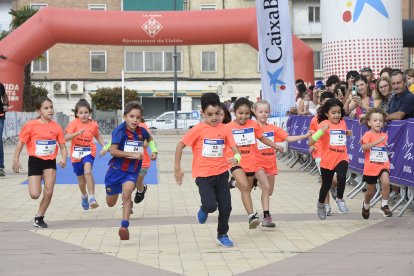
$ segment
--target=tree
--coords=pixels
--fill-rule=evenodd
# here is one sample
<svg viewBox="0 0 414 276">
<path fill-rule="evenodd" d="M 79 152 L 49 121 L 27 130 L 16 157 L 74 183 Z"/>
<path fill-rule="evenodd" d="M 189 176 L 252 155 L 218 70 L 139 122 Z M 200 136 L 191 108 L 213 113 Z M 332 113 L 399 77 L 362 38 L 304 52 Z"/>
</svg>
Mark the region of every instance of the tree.
<svg viewBox="0 0 414 276">
<path fill-rule="evenodd" d="M 16 29 L 20 26 L 35 14 L 38 11 L 27 6 L 23 6 L 19 9 L 15 10 L 11 9 L 9 13 L 13 18 L 10 24 L 11 30 L 12 31 Z M 31 111 L 33 104 L 33 98 L 31 94 L 31 87 L 32 89 L 31 80 L 31 62 L 25 66 L 24 71 L 24 77 L 23 100 L 23 111 Z"/>
<path fill-rule="evenodd" d="M 37 110 L 36 109 L 35 106 L 35 100 L 40 97 L 43 96 L 47 97 L 48 93 L 48 90 L 42 87 L 34 86 L 36 85 L 31 85 L 30 94 L 31 101 L 31 105 L 26 107 L 26 110 L 24 110 L 29 112 Z"/>
<path fill-rule="evenodd" d="M 98 88 L 95 94 L 90 94 L 92 99 L 93 104 L 95 105 L 98 110 L 122 110 L 122 88 L 120 87 L 111 88 L 106 87 L 106 88 Z M 125 89 L 125 103 L 128 103 L 130 101 L 135 101 L 139 98 L 136 90 Z"/>
</svg>

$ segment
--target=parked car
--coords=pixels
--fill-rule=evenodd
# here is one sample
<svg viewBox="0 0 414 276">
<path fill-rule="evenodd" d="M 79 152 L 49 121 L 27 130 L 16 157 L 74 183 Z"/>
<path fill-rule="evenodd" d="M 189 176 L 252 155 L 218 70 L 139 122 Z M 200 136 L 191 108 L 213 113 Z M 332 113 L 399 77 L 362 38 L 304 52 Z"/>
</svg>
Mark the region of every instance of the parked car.
<svg viewBox="0 0 414 276">
<path fill-rule="evenodd" d="M 191 111 L 177 111 L 177 129 L 189 129 L 199 123 L 201 119 L 200 112 L 196 110 Z M 155 119 L 151 120 L 152 119 L 146 120 L 146 123 L 150 129 L 175 129 L 174 118 L 174 111 L 169 111 L 162 114 Z"/>
</svg>

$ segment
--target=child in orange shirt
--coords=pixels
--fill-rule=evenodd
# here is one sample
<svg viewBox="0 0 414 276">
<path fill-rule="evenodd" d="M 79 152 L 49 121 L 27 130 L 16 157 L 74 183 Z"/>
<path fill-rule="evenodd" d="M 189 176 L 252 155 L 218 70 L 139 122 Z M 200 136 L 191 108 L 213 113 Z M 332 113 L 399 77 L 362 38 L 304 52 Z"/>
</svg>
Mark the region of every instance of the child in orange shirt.
<svg viewBox="0 0 414 276">
<path fill-rule="evenodd" d="M 348 213 L 348 208 L 343 198 L 346 181 L 346 175 L 349 163 L 346 144 L 346 136 L 352 135 L 352 132 L 348 130 L 344 120 L 343 119 L 345 112 L 343 108 L 343 103 L 337 99 L 328 99 L 325 103 L 318 111 L 318 131 L 309 138 L 309 145 L 312 146 L 321 138 L 322 155 L 321 156 L 321 172 L 322 184 L 320 189 L 317 207 L 317 212 L 320 219 L 326 219 L 326 214 L 325 199 L 332 185 L 332 180 L 336 172 L 337 175 L 337 196 L 336 203 L 340 213 Z"/>
<path fill-rule="evenodd" d="M 362 216 L 364 219 L 368 219 L 370 214 L 370 201 L 375 193 L 376 184 L 379 178 L 382 187 L 382 196 L 381 213 L 386 217 L 392 217 L 392 213 L 389 208 L 388 203 L 390 191 L 390 181 L 389 176 L 390 164 L 387 151 L 387 145 L 388 135 L 381 131 L 384 125 L 386 115 L 382 109 L 378 108 L 371 108 L 365 116 L 365 123 L 369 129 L 363 136 L 361 140 L 361 146 L 365 153 L 365 158 L 363 176 L 363 180 L 368 184 L 368 188 L 365 194 L 365 197 L 362 208 Z"/>
<path fill-rule="evenodd" d="M 226 133 L 223 126 L 222 121 L 220 102 L 218 95 L 214 93 L 204 93 L 201 98 L 201 107 L 204 120 L 189 130 L 178 144 L 176 149 L 175 158 L 174 174 L 177 184 L 181 186 L 184 174 L 181 168 L 181 161 L 183 149 L 187 146 L 191 146 L 193 154 L 192 173 L 199 190 L 201 201 L 201 206 L 197 214 L 198 222 L 203 225 L 206 221 L 209 213 L 213 213 L 218 209 L 219 211 L 217 233 L 217 244 L 224 247 L 233 247 L 233 242 L 228 236 L 229 227 L 228 222 L 232 208 L 230 191 L 228 185 L 228 179 L 229 175 L 228 170 L 230 166 L 238 164 L 241 158 L 232 136 Z M 233 150 L 234 156 L 227 159 L 224 153 L 224 146 Z"/>
<path fill-rule="evenodd" d="M 248 215 L 249 228 L 252 229 L 256 228 L 260 223 L 257 212 L 253 213 L 253 205 L 251 195 L 251 191 L 253 187 L 253 182 L 255 176 L 264 191 L 262 195 L 262 204 L 265 208 L 264 212 L 269 210 L 267 201 L 270 190 L 270 185 L 265 172 L 261 168 L 257 166 L 257 158 L 259 154 L 256 143 L 256 138 L 265 145 L 279 151 L 283 151 L 283 148 L 277 145 L 263 135 L 263 131 L 257 122 L 250 119 L 251 111 L 251 102 L 245 98 L 239 98 L 234 105 L 234 111 L 236 119 L 224 126 L 228 135 L 232 135 L 242 156 L 240 164 L 229 169 L 236 180 L 236 185 L 240 191 L 243 204 Z"/>
<path fill-rule="evenodd" d="M 69 124 L 65 130 L 65 141 L 71 141 L 70 153 L 73 169 L 75 174 L 77 175 L 79 188 L 81 192 L 81 205 L 84 210 L 88 210 L 90 206 L 93 210 L 99 206 L 95 198 L 95 184 L 92 172 L 93 163 L 96 156 L 96 146 L 93 141 L 94 137 L 103 147 L 104 143 L 102 136 L 99 132 L 98 124 L 90 119 L 90 116 L 92 111 L 89 103 L 84 99 L 80 99 L 76 104 L 74 109 L 75 119 L 71 122 Z M 89 195 L 89 202 L 88 199 L 88 193 Z"/>
<path fill-rule="evenodd" d="M 260 154 L 257 157 L 257 167 L 266 174 L 268 181 L 267 183 L 258 183 L 262 191 L 262 205 L 264 217 L 262 223 L 262 227 L 267 227 L 274 228 L 275 225 L 272 220 L 269 210 L 269 198 L 273 193 L 275 182 L 275 177 L 278 173 L 276 159 L 276 154 L 274 149 L 257 140 L 257 146 Z M 260 100 L 254 104 L 253 109 L 256 119 L 263 132 L 263 135 L 273 142 L 284 142 L 282 141 L 293 142 L 308 138 L 311 134 L 309 131 L 306 135 L 294 136 L 290 136 L 282 129 L 272 124 L 268 124 L 267 120 L 270 114 L 270 103 L 264 100 Z"/>
<path fill-rule="evenodd" d="M 35 107 L 40 116 L 39 118 L 28 122 L 24 125 L 19 135 L 19 141 L 15 150 L 12 167 L 14 172 L 18 173 L 22 167 L 18 160 L 25 143 L 29 157 L 28 164 L 28 187 L 31 198 L 38 199 L 42 193 L 42 189 L 41 180 L 44 179 L 44 184 L 43 197 L 41 201 L 37 212 L 34 219 L 34 227 L 47 228 L 48 226 L 44 221 L 44 215 L 51 201 L 56 180 L 56 157 L 58 153 L 58 144 L 61 151 L 62 160 L 59 162 L 59 166 L 63 168 L 66 164 L 67 152 L 62 128 L 57 123 L 52 120 L 54 112 L 52 101 L 46 97 L 41 97 L 35 102 Z"/>
</svg>

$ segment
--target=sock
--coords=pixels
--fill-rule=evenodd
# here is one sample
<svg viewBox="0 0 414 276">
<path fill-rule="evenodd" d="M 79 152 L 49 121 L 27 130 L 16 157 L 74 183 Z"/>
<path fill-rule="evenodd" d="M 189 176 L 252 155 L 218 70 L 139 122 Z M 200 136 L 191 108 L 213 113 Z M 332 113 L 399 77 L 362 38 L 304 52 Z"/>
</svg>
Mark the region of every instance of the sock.
<svg viewBox="0 0 414 276">
<path fill-rule="evenodd" d="M 82 194 L 81 197 L 83 198 L 87 198 L 89 196 L 86 194 Z"/>
<path fill-rule="evenodd" d="M 95 195 L 94 194 L 90 194 L 89 196 L 90 200 L 95 200 Z"/>
<path fill-rule="evenodd" d="M 381 206 L 383 207 L 387 205 L 388 205 L 388 200 L 382 199 L 382 203 Z"/>
<path fill-rule="evenodd" d="M 36 213 L 35 218 L 43 217 L 44 216 L 38 213 Z"/>
<path fill-rule="evenodd" d="M 270 216 L 270 212 L 268 210 L 263 212 L 264 213 L 264 217 Z"/>
<path fill-rule="evenodd" d="M 145 189 L 144 185 L 142 191 L 140 191 L 137 187 L 137 191 L 139 194 L 143 193 L 143 192 Z"/>
<path fill-rule="evenodd" d="M 122 220 L 121 223 L 121 227 L 128 228 L 129 225 L 129 221 L 127 220 Z"/>
<path fill-rule="evenodd" d="M 365 210 L 369 210 L 370 208 L 370 204 L 368 203 L 369 204 L 365 203 L 365 202 L 364 200 L 363 205 Z"/>
<path fill-rule="evenodd" d="M 253 217 L 255 214 L 256 213 L 251 213 L 253 214 L 249 214 L 248 217 L 249 218 Z"/>
<path fill-rule="evenodd" d="M 329 203 L 325 203 L 325 207 L 330 207 L 330 204 Z"/>
</svg>

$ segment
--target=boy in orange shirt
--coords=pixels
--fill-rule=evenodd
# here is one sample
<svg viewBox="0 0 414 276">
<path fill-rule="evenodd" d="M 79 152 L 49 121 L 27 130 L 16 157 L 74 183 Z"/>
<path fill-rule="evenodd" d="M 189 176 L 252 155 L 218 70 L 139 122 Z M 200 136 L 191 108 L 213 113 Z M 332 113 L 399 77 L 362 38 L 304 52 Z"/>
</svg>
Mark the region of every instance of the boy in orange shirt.
<svg viewBox="0 0 414 276">
<path fill-rule="evenodd" d="M 228 185 L 228 179 L 229 175 L 228 170 L 230 166 L 238 164 L 241 158 L 232 136 L 225 133 L 221 120 L 220 113 L 221 109 L 218 95 L 214 93 L 204 93 L 201 98 L 201 105 L 204 121 L 191 128 L 184 136 L 177 146 L 175 156 L 174 176 L 178 185 L 182 184 L 184 174 L 181 168 L 181 160 L 183 149 L 187 146 L 191 146 L 193 154 L 192 170 L 192 174 L 198 187 L 202 204 L 198 212 L 197 217 L 200 224 L 204 224 L 207 220 L 208 214 L 219 210 L 217 234 L 217 244 L 224 247 L 232 247 L 233 243 L 229 238 L 227 234 L 229 227 L 228 222 L 232 208 L 230 191 Z M 224 153 L 224 146 L 231 147 L 234 153 L 234 157 L 227 159 Z"/>
<path fill-rule="evenodd" d="M 17 174 L 22 167 L 18 160 L 25 143 L 29 157 L 28 164 L 28 185 L 29 193 L 32 199 L 38 199 L 42 193 L 42 189 L 41 180 L 44 179 L 44 184 L 43 197 L 41 201 L 33 223 L 35 227 L 46 228 L 49 226 L 44 222 L 44 215 L 51 201 L 56 180 L 56 159 L 58 152 L 58 144 L 61 151 L 62 160 L 59 162 L 59 166 L 63 168 L 66 164 L 67 152 L 63 131 L 57 123 L 52 120 L 54 112 L 52 101 L 46 97 L 41 97 L 35 102 L 35 107 L 40 116 L 39 118 L 28 122 L 24 125 L 19 135 L 19 141 L 15 150 L 12 169 Z"/>
<path fill-rule="evenodd" d="M 388 135 L 381 131 L 384 125 L 386 115 L 382 109 L 378 108 L 371 108 L 365 116 L 365 123 L 370 130 L 364 134 L 361 140 L 361 146 L 365 153 L 365 158 L 363 176 L 363 180 L 368 184 L 368 188 L 365 194 L 365 197 L 362 208 L 362 216 L 364 219 L 368 219 L 370 214 L 370 201 L 375 192 L 376 184 L 379 178 L 382 188 L 382 196 L 381 213 L 386 217 L 392 217 L 392 213 L 389 208 L 388 203 L 390 191 L 390 183 L 389 176 L 390 164 L 387 151 L 387 145 Z"/>
</svg>

